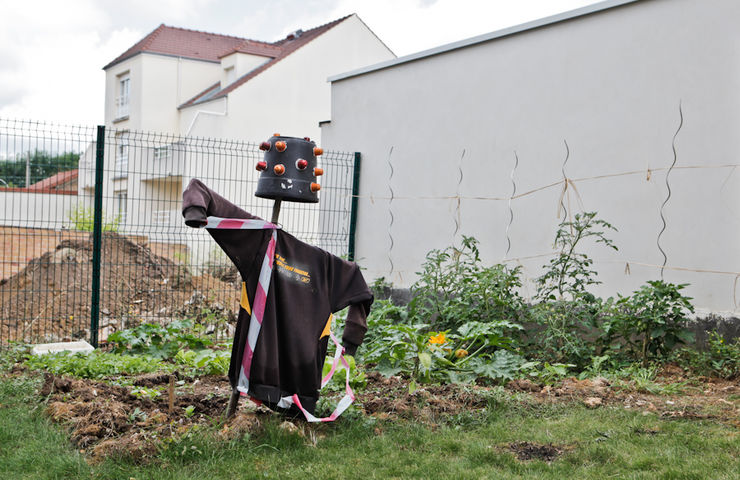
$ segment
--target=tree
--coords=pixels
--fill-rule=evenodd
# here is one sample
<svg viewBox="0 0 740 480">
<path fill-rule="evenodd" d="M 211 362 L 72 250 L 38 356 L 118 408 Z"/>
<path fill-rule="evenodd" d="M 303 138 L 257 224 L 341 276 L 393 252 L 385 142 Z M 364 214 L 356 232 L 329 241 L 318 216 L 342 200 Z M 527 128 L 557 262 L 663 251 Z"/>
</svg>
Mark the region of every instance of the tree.
<svg viewBox="0 0 740 480">
<path fill-rule="evenodd" d="M 36 149 L 33 153 L 30 151 L 24 154 L 17 154 L 15 160 L 0 161 L 0 178 L 10 187 L 24 188 L 30 185 L 26 184 L 26 169 L 28 164 L 29 172 L 29 179 L 31 185 L 44 179 L 52 176 L 60 172 L 78 168 L 78 164 L 80 155 L 78 153 L 66 152 L 54 155 L 44 151 Z"/>
</svg>

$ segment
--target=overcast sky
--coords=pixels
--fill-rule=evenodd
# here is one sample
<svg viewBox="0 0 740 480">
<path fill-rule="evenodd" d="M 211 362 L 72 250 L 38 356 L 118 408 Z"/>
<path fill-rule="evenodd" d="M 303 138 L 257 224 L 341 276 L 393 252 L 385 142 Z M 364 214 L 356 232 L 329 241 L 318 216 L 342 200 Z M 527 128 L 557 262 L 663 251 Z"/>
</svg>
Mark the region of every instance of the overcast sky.
<svg viewBox="0 0 740 480">
<path fill-rule="evenodd" d="M 54 121 L 69 124 L 97 124 L 103 121 L 104 75 L 102 67 L 161 24 L 274 42 L 297 28 L 307 29 L 355 12 L 398 57 L 599 2 L 595 0 L 123 0 L 0 0 L 0 117 Z"/>
</svg>

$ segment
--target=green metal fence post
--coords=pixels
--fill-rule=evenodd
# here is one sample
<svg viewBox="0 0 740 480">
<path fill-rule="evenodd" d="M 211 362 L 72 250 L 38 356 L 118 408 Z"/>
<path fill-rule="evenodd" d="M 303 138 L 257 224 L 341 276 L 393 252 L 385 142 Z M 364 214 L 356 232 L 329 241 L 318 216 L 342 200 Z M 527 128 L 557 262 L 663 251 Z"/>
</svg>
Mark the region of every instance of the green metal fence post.
<svg viewBox="0 0 740 480">
<path fill-rule="evenodd" d="M 93 228 L 93 242 L 91 296 L 90 340 L 91 346 L 98 347 L 98 338 L 100 299 L 101 255 L 102 245 L 102 211 L 103 189 L 103 177 L 105 142 L 105 126 L 97 126 L 97 132 L 94 197 Z"/>
<path fill-rule="evenodd" d="M 361 160 L 361 152 L 355 152 L 354 157 L 354 167 L 351 204 L 350 227 L 349 234 L 348 257 L 349 261 L 355 261 L 355 238 L 357 218 L 358 202 L 360 176 Z"/>
</svg>

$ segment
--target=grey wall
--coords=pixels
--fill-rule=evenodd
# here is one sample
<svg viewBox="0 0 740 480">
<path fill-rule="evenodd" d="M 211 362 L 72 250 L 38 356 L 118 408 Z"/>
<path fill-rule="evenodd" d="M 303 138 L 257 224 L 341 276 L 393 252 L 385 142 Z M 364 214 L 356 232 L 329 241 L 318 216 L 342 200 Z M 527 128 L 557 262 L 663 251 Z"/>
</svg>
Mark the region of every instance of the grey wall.
<svg viewBox="0 0 740 480">
<path fill-rule="evenodd" d="M 659 278 L 663 258 L 656 243 L 662 226 L 660 209 L 668 194 L 665 177 L 674 159 L 672 147 L 680 123 L 679 104 L 683 113 L 683 124 L 675 139 L 677 162 L 669 177 L 672 194 L 663 211 L 667 226 L 659 242 L 667 255 L 666 281 L 691 284 L 687 291 L 701 309 L 738 312 L 735 281 L 740 270 L 740 173 L 737 168 L 740 148 L 740 3 L 735 0 L 645 0 L 332 82 L 332 122 L 323 128 L 323 144 L 326 149 L 359 151 L 363 154 L 356 255 L 369 281 L 383 275 L 399 287 L 411 284 L 428 250 L 447 246 L 464 234 L 479 238 L 484 260 L 521 265 L 528 280 L 537 276 L 552 254 L 564 174 L 575 181 L 563 198 L 569 214 L 593 210 L 620 230 L 611 236 L 620 249 L 616 253 L 599 246 L 585 245 L 604 284 L 593 290 L 598 295 L 629 294 L 647 280 Z M 512 172 L 517 194 L 527 194 L 512 200 Z M 534 293 L 531 281 L 523 293 Z M 566 140 L 570 150 L 566 163 Z"/>
</svg>

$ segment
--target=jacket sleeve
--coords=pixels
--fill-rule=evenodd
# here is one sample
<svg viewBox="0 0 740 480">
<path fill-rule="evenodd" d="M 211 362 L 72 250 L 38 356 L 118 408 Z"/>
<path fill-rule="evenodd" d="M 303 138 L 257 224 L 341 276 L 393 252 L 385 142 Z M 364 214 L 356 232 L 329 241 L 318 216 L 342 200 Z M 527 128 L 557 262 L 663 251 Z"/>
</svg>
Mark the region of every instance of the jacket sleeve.
<svg viewBox="0 0 740 480">
<path fill-rule="evenodd" d="M 229 201 L 217 193 L 207 187 L 204 183 L 199 180 L 194 178 L 190 182 L 183 194 L 183 199 L 182 212 L 186 225 L 196 228 L 200 227 L 206 224 L 206 218 L 209 216 L 214 216 L 226 218 L 231 218 L 254 219 L 258 217 L 252 215 Z"/>
<path fill-rule="evenodd" d="M 208 187 L 198 179 L 192 179 L 183 194 L 182 212 L 186 225 L 196 228 L 206 226 L 208 216 L 213 216 L 225 218 L 259 219 L 229 201 Z M 255 270 L 255 262 L 265 254 L 266 244 L 265 237 L 267 230 L 226 230 L 211 229 L 207 231 L 235 265 L 244 279 L 248 278 L 250 273 Z"/>
<path fill-rule="evenodd" d="M 349 306 L 347 318 L 342 339 L 345 348 L 348 354 L 354 355 L 357 348 L 363 341 L 367 328 L 366 320 L 373 302 L 373 296 L 364 279 L 359 267 L 354 263 L 346 261 L 330 254 L 329 263 L 329 293 L 332 313 Z"/>
</svg>

